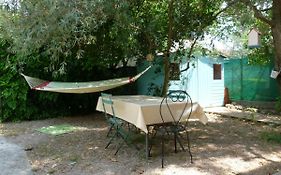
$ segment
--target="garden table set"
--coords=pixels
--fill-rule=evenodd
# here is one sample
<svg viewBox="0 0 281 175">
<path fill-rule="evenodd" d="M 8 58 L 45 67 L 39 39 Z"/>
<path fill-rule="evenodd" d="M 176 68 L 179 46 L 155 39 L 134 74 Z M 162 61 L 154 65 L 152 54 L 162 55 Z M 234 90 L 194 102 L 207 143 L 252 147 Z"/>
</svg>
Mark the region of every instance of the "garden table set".
<svg viewBox="0 0 281 175">
<path fill-rule="evenodd" d="M 159 107 L 163 97 L 150 96 L 144 95 L 124 95 L 122 96 L 113 96 L 111 97 L 114 104 L 114 112 L 116 117 L 121 119 L 129 123 L 134 125 L 146 134 L 146 157 L 148 158 L 149 154 L 148 152 L 149 126 L 157 125 L 163 122 L 160 115 L 159 111 Z M 191 110 L 192 112 L 189 119 L 192 120 L 198 120 L 205 125 L 208 121 L 208 120 L 201 106 L 198 103 L 194 102 L 191 106 L 187 106 L 187 111 Z M 103 106 L 102 97 L 99 97 L 96 109 L 98 111 L 104 112 L 104 107 L 106 108 L 106 112 L 113 116 L 109 106 Z M 173 111 L 177 112 L 177 110 L 180 111 L 184 103 L 176 103 L 171 106 Z M 188 112 L 183 114 L 181 120 L 185 120 L 189 117 Z M 172 119 L 164 116 L 166 122 L 172 122 Z M 168 114 L 168 110 L 166 108 L 167 112 Z"/>
</svg>

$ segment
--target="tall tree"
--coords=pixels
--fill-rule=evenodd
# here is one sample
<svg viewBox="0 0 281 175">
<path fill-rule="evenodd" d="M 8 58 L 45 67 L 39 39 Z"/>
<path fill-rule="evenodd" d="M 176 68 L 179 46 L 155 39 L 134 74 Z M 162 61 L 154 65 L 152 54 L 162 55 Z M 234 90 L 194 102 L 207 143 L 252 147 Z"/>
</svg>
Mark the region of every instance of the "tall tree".
<svg viewBox="0 0 281 175">
<path fill-rule="evenodd" d="M 236 13 L 228 14 L 233 17 L 234 16 L 239 17 L 239 21 L 243 24 L 251 25 L 258 28 L 262 33 L 263 40 L 265 45 L 258 49 L 253 51 L 259 54 L 258 58 L 263 58 L 260 56 L 266 54 L 268 58 L 271 49 L 273 51 L 274 59 L 274 67 L 277 71 L 281 70 L 281 0 L 237 0 L 231 1 L 233 0 L 228 0 L 225 2 L 231 2 L 236 4 L 231 8 L 236 10 Z M 281 95 L 281 76 L 279 75 L 276 80 L 279 85 L 279 92 Z M 250 18 L 254 17 L 258 20 L 256 21 Z M 257 60 L 255 61 L 261 61 Z"/>
<path fill-rule="evenodd" d="M 36 53 L 42 57 L 50 59 L 49 69 L 53 70 L 57 69 L 61 70 L 65 65 L 67 58 L 75 56 L 77 59 L 88 57 L 92 57 L 91 61 L 99 60 L 103 64 L 113 63 L 111 65 L 113 68 L 120 60 L 126 63 L 127 59 L 134 56 L 143 57 L 147 54 L 155 54 L 161 52 L 164 54 L 164 61 L 165 79 L 162 94 L 165 94 L 168 88 L 171 50 L 179 43 L 179 49 L 182 49 L 186 40 L 192 41 L 189 57 L 191 55 L 192 49 L 198 39 L 202 38 L 206 31 L 207 27 L 214 23 L 223 12 L 234 5 L 245 5 L 251 9 L 257 18 L 265 22 L 271 29 L 275 47 L 275 69 L 280 70 L 280 55 L 281 49 L 278 49 L 280 41 L 280 1 L 276 0 L 271 1 L 261 0 L 162 0 L 158 1 L 142 0 L 112 0 L 90 1 L 86 0 L 78 1 L 73 0 L 69 1 L 60 0 L 56 1 L 46 0 L 47 1 L 26 0 L 21 2 L 18 14 L 13 18 L 12 23 L 7 23 L 7 27 L 14 44 L 13 51 L 27 59 L 27 55 Z M 280 78 L 278 80 L 280 84 Z"/>
<path fill-rule="evenodd" d="M 218 16 L 216 25 L 212 27 L 217 31 L 218 38 L 222 38 L 229 41 L 229 36 L 234 37 L 238 44 L 243 43 L 243 46 L 238 48 L 236 46 L 236 54 L 248 55 L 250 62 L 256 64 L 261 64 L 268 63 L 274 61 L 274 70 L 281 71 L 281 4 L 281 0 L 225 0 L 222 4 L 222 6 L 228 6 L 232 8 L 229 8 Z M 246 49 L 247 35 L 251 28 L 255 27 L 261 32 L 261 47 L 254 49 Z M 281 75 L 279 75 L 276 80 L 279 86 L 279 94 L 281 94 Z"/>
<path fill-rule="evenodd" d="M 140 19 L 142 19 L 142 25 L 140 25 L 142 29 L 142 34 L 141 40 L 147 43 L 147 47 L 144 51 L 155 54 L 158 52 L 163 52 L 164 72 L 164 81 L 162 89 L 162 95 L 165 95 L 167 91 L 170 77 L 170 58 L 172 49 L 179 45 L 178 47 L 182 52 L 184 45 L 187 40 L 192 41 L 192 47 L 200 37 L 202 37 L 207 27 L 211 25 L 215 21 L 217 17 L 224 9 L 221 8 L 221 1 L 213 0 L 172 0 L 152 1 L 148 1 L 144 0 L 141 5 L 142 9 L 142 13 L 140 13 Z"/>
<path fill-rule="evenodd" d="M 50 59 L 49 70 L 54 71 L 58 70 L 63 71 L 68 58 L 75 57 L 78 59 L 93 56 L 93 50 L 97 49 L 99 54 L 94 54 L 96 61 L 107 63 L 111 60 L 118 62 L 121 56 L 117 55 L 120 50 L 128 48 L 127 46 L 133 42 L 127 42 L 130 38 L 130 31 L 125 27 L 131 21 L 126 15 L 128 12 L 126 1 L 122 1 L 112 0 L 91 1 L 85 0 L 78 1 L 74 0 L 66 1 L 61 0 L 53 1 L 49 0 L 43 1 L 29 0 L 21 1 L 20 7 L 15 15 L 16 17 L 6 21 L 6 28 L 10 36 L 13 40 L 13 45 L 12 50 L 24 59 L 31 55 L 39 55 L 40 59 Z M 124 46 L 120 49 L 121 43 Z M 123 38 L 123 43 L 120 42 Z"/>
</svg>

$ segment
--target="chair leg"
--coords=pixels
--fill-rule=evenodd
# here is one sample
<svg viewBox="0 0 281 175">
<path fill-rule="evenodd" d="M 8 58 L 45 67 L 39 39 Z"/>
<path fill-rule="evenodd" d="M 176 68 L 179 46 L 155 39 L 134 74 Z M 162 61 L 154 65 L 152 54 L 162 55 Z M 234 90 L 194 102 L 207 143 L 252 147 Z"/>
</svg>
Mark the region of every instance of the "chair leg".
<svg viewBox="0 0 281 175">
<path fill-rule="evenodd" d="M 105 148 L 106 149 L 107 149 L 109 145 L 110 145 L 114 138 L 115 137 L 117 136 L 117 132 L 115 132 L 115 133 L 110 139 L 108 143 Z"/>
<path fill-rule="evenodd" d="M 120 143 L 114 155 L 116 155 L 121 148 L 124 144 L 125 142 L 128 146 L 129 144 L 129 143 L 127 139 L 128 139 L 128 135 L 127 137 L 123 137 L 120 133 L 121 139 L 122 137 L 123 142 Z M 136 150 L 140 150 L 140 148 L 136 145 L 132 145 L 134 146 Z"/>
<path fill-rule="evenodd" d="M 107 133 L 106 137 L 108 137 L 113 128 L 113 125 L 111 125 Z"/>
<path fill-rule="evenodd" d="M 181 136 L 180 133 L 176 133 L 175 131 L 174 136 L 174 141 L 175 153 L 177 153 L 177 140 L 180 145 L 180 146 L 184 152 L 185 150 L 179 136 Z"/>
<path fill-rule="evenodd" d="M 105 148 L 106 150 L 111 143 L 113 139 L 112 137 L 106 146 Z"/>
<path fill-rule="evenodd" d="M 164 139 L 162 134 L 161 141 L 161 163 L 163 169 L 164 167 Z"/>
<path fill-rule="evenodd" d="M 192 164 L 193 162 L 193 157 L 191 151 L 190 145 L 189 132 L 188 131 L 186 132 L 187 136 L 188 146 L 188 151 L 190 156 L 190 160 Z"/>
<path fill-rule="evenodd" d="M 118 151 L 120 150 L 123 145 L 125 141 L 124 139 L 123 142 L 120 143 L 114 155 L 117 155 Z"/>
<path fill-rule="evenodd" d="M 176 133 L 175 136 L 176 136 L 176 140 L 179 142 L 180 146 L 181 147 L 184 152 L 185 150 L 181 140 L 180 139 L 179 134 L 180 136 L 180 133 Z"/>
<path fill-rule="evenodd" d="M 149 144 L 148 152 L 148 156 L 151 157 L 152 143 Z M 157 130 L 155 130 L 155 132 L 151 137 L 152 139 L 156 136 L 157 132 Z"/>
<path fill-rule="evenodd" d="M 131 131 L 130 123 L 128 121 L 127 123 L 128 131 Z"/>
<path fill-rule="evenodd" d="M 176 154 L 177 152 L 177 136 L 176 135 L 178 134 L 174 133 L 174 149 Z"/>
</svg>

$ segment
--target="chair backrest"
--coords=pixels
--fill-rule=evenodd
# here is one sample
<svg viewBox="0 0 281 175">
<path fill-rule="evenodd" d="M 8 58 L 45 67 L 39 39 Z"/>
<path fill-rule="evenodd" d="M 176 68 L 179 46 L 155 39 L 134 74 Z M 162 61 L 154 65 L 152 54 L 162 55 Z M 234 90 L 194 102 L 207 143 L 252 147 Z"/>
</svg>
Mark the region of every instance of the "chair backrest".
<svg viewBox="0 0 281 175">
<path fill-rule="evenodd" d="M 169 91 L 169 92 L 162 100 L 160 106 L 160 115 L 163 122 L 163 123 L 172 122 L 176 125 L 180 123 L 182 118 L 186 119 L 187 122 L 190 117 L 192 112 L 192 100 L 189 94 L 186 92 L 182 90 L 172 90 L 174 91 Z"/>
<path fill-rule="evenodd" d="M 111 115 L 115 117 L 115 113 L 114 111 L 112 98 L 112 94 L 102 93 L 101 92 L 102 103 L 105 115 L 107 117 L 108 114 L 113 114 Z"/>
</svg>

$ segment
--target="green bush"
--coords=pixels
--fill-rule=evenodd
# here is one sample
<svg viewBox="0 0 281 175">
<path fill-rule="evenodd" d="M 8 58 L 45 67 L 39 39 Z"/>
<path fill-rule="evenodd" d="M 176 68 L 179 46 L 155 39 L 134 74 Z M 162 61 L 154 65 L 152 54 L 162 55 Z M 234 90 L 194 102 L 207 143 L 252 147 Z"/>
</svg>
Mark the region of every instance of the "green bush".
<svg viewBox="0 0 281 175">
<path fill-rule="evenodd" d="M 37 91 L 31 90 L 28 85 L 18 71 L 24 69 L 24 73 L 28 75 L 44 79 L 60 81 L 85 81 L 107 79 L 116 77 L 127 76 L 135 74 L 136 69 L 128 69 L 112 70 L 98 67 L 94 65 L 90 66 L 86 65 L 92 68 L 83 69 L 85 66 L 83 61 L 74 59 L 69 62 L 67 74 L 61 75 L 55 78 L 52 77 L 52 72 L 47 72 L 43 69 L 48 66 L 48 59 L 40 59 L 40 61 L 35 58 L 30 58 L 25 60 L 25 64 L 20 63 L 19 58 L 6 52 L 4 47 L 0 48 L 1 55 L 0 70 L 0 122 L 11 121 L 18 121 L 27 120 L 42 119 L 66 115 L 80 115 L 94 112 L 97 101 L 100 94 L 98 93 L 84 94 L 68 94 Z M 110 93 L 117 94 L 135 94 L 135 83 L 111 90 Z"/>
<path fill-rule="evenodd" d="M 99 93 L 83 94 L 67 94 L 37 91 L 31 90 L 28 85 L 20 74 L 22 72 L 27 75 L 47 80 L 62 81 L 93 81 L 134 75 L 136 72 L 136 68 L 124 68 L 116 69 L 116 60 L 112 61 L 105 61 L 102 56 L 94 52 L 85 52 L 84 57 L 78 60 L 75 56 L 70 56 L 60 62 L 55 66 L 60 67 L 62 61 L 65 68 L 66 72 L 60 72 L 60 69 L 55 68 L 51 69 L 49 67 L 55 64 L 50 64 L 50 58 L 39 51 L 23 58 L 23 56 L 19 54 L 9 52 L 9 44 L 13 41 L 8 41 L 2 38 L 0 32 L 0 122 L 41 119 L 66 115 L 79 115 L 94 112 Z M 108 91 L 113 94 L 134 94 L 136 88 L 135 84 L 131 84 Z M 88 46 L 92 49 L 94 46 Z"/>
<path fill-rule="evenodd" d="M 49 103 L 57 99 L 57 94 L 37 94 L 31 91 L 28 86 L 23 77 L 19 74 L 19 70 L 22 64 L 16 56 L 8 52 L 7 51 L 8 46 L 7 42 L 0 42 L 0 122 L 11 121 L 30 120 L 50 117 L 52 112 L 42 113 L 43 109 L 48 109 L 49 106 L 43 106 L 44 104 Z M 36 65 L 35 63 L 30 65 Z"/>
<path fill-rule="evenodd" d="M 0 73 L 0 110 L 1 114 L 0 117 L 0 121 L 17 120 L 21 120 L 25 118 L 32 110 L 31 111 L 27 111 L 27 96 L 28 88 L 27 86 L 23 86 L 23 82 L 20 78 L 19 74 L 17 73 L 16 68 L 12 65 L 10 61 L 16 58 L 12 57 L 8 57 L 8 55 L 2 50 L 1 54 Z"/>
</svg>

